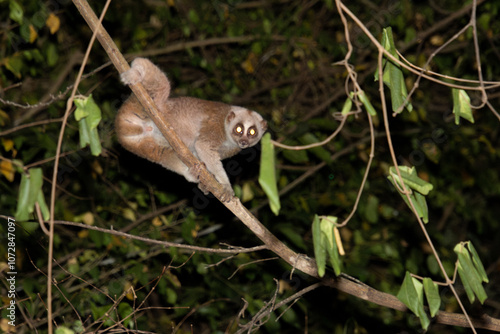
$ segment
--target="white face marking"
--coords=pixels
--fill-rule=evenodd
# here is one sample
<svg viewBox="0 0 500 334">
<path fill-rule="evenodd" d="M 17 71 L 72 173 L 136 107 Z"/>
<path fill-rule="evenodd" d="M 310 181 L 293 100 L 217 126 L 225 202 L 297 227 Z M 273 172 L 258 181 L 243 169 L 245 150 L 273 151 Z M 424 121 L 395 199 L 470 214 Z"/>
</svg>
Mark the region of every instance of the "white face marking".
<svg viewBox="0 0 500 334">
<path fill-rule="evenodd" d="M 242 107 L 232 106 L 230 110 L 234 115 L 230 121 L 226 123 L 225 129 L 227 138 L 242 149 L 253 146 L 259 141 L 266 129 L 262 126 L 265 124 L 261 115 L 255 112 Z"/>
</svg>

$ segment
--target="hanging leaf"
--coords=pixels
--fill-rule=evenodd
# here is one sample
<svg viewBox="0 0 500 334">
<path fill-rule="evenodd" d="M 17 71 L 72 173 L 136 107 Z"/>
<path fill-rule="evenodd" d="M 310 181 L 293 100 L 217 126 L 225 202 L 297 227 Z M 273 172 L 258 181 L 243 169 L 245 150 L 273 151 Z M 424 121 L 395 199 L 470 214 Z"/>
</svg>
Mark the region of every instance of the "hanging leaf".
<svg viewBox="0 0 500 334">
<path fill-rule="evenodd" d="M 38 202 L 42 210 L 43 217 L 44 221 L 49 219 L 49 211 L 44 198 L 42 190 L 43 178 L 43 174 L 41 168 L 31 168 L 29 171 L 29 177 L 26 173 L 22 175 L 19 189 L 18 204 L 15 215 L 17 220 L 22 222 L 29 220 L 30 216 L 34 211 L 35 202 Z"/>
<path fill-rule="evenodd" d="M 360 91 L 358 94 L 359 99 L 363 104 L 368 113 L 372 116 L 376 116 L 376 112 L 373 106 L 369 100 L 364 92 L 365 91 Z"/>
<path fill-rule="evenodd" d="M 432 184 L 420 178 L 417 173 L 415 167 L 398 166 L 400 173 L 404 183 L 412 189 L 417 191 L 423 195 L 427 195 L 433 188 Z M 399 177 L 395 167 L 391 166 L 389 171 L 392 176 L 399 182 Z"/>
<path fill-rule="evenodd" d="M 464 289 L 470 302 L 473 303 L 475 300 L 475 295 L 471 285 L 470 282 L 474 280 L 474 277 L 470 271 L 467 271 L 471 268 L 466 266 L 467 269 L 464 268 L 463 264 L 459 261 L 457 265 L 457 271 L 462 281 Z"/>
<path fill-rule="evenodd" d="M 281 207 L 279 195 L 277 186 L 275 168 L 275 158 L 274 147 L 271 142 L 271 136 L 268 132 L 262 137 L 261 142 L 262 151 L 261 154 L 261 160 L 259 176 L 259 183 L 266 194 L 270 202 L 270 207 L 274 214 L 278 216 Z"/>
<path fill-rule="evenodd" d="M 412 201 L 417 211 L 419 217 L 421 217 L 423 221 L 427 224 L 429 220 L 428 219 L 428 209 L 426 201 L 425 196 L 418 192 L 414 192 L 410 198 Z"/>
<path fill-rule="evenodd" d="M 390 89 L 391 95 L 391 100 L 393 112 L 400 112 L 403 110 L 402 105 L 410 112 L 414 109 L 410 102 L 405 103 L 408 96 L 407 90 L 402 70 L 400 65 L 394 63 L 390 60 L 384 58 L 383 65 L 383 83 Z M 388 52 L 397 59 L 399 60 L 399 56 L 396 50 L 392 33 L 392 28 L 388 27 L 383 29 L 382 39 L 381 43 Z M 378 81 L 379 75 L 378 68 L 375 74 L 375 81 Z"/>
<path fill-rule="evenodd" d="M 43 182 L 43 176 L 41 168 L 31 168 L 29 171 L 29 195 L 28 204 L 31 208 L 31 212 L 33 212 L 34 205 L 37 199 L 38 199 L 38 195 L 41 190 Z"/>
<path fill-rule="evenodd" d="M 321 219 L 320 225 L 323 238 L 322 242 L 324 246 L 327 250 L 331 265 L 334 270 L 336 276 L 340 275 L 341 271 L 341 262 L 339 252 L 339 248 L 337 244 L 337 239 L 334 232 L 335 228 L 335 224 L 337 221 L 337 217 L 328 216 L 327 219 Z"/>
<path fill-rule="evenodd" d="M 481 280 L 486 283 L 490 282 L 489 281 L 486 272 L 478 254 L 475 248 L 472 243 L 470 241 L 466 243 L 466 246 L 469 250 L 471 257 L 472 255 L 472 260 Z"/>
<path fill-rule="evenodd" d="M 484 267 L 478 269 L 472 260 L 470 250 L 464 246 L 470 244 L 470 241 L 460 243 L 455 246 L 454 250 L 458 257 L 457 269 L 467 295 L 471 303 L 473 303 L 476 295 L 482 304 L 488 298 L 481 282 L 487 282 L 488 279 L 485 280 L 483 275 Z M 480 267 L 482 267 L 481 263 Z"/>
<path fill-rule="evenodd" d="M 90 146 L 91 152 L 94 156 L 98 156 L 102 150 L 98 130 L 97 132 L 97 127 L 101 120 L 101 111 L 100 109 L 91 96 L 84 98 L 75 99 L 74 102 L 76 106 L 75 115 L 75 119 L 79 122 L 80 147 Z"/>
<path fill-rule="evenodd" d="M 48 206 L 47 205 L 42 191 L 39 191 L 38 194 L 36 201 L 39 204 L 43 219 L 46 221 L 48 221 L 50 217 L 49 210 Z"/>
<path fill-rule="evenodd" d="M 17 205 L 17 209 L 15 215 L 17 221 L 28 221 L 30 212 L 28 202 L 29 204 L 29 194 L 30 180 L 27 174 L 22 174 L 21 179 L 19 190 L 18 200 Z"/>
<path fill-rule="evenodd" d="M 420 178 L 417 173 L 415 167 L 398 166 L 403 182 L 408 190 L 411 192 L 409 196 L 412 203 L 415 208 L 418 215 L 426 223 L 428 223 L 428 210 L 425 197 L 433 188 L 432 184 Z M 398 189 L 404 189 L 394 166 L 390 166 L 388 180 Z M 411 208 L 411 206 L 406 195 L 402 193 L 399 193 L 407 205 Z"/>
<path fill-rule="evenodd" d="M 419 302 L 419 293 L 417 290 L 418 286 L 416 287 L 410 273 L 407 271 L 402 285 L 401 286 L 400 290 L 397 295 L 397 298 L 407 306 L 413 313 L 417 314 L 419 307 L 420 307 Z"/>
<path fill-rule="evenodd" d="M 313 241 L 315 258 L 317 265 L 318 273 L 319 277 L 323 277 L 325 273 L 326 267 L 326 249 L 322 242 L 322 236 L 320 220 L 318 216 L 319 215 L 315 215 L 312 226 Z"/>
<path fill-rule="evenodd" d="M 327 255 L 330 260 L 331 265 L 334 270 L 335 275 L 340 275 L 342 268 L 339 251 L 339 247 L 337 243 L 337 238 L 335 235 L 335 224 L 337 221 L 337 217 L 327 217 L 327 219 L 321 219 L 321 221 L 317 215 L 315 215 L 312 226 L 314 250 L 318 271 L 318 276 L 323 277 L 326 270 L 326 265 Z"/>
<path fill-rule="evenodd" d="M 430 321 L 425 311 L 423 304 L 423 284 L 416 279 L 411 276 L 411 274 L 407 271 L 402 285 L 396 297 L 402 302 L 420 319 L 421 325 L 423 329 L 427 329 L 430 323 Z"/>
<path fill-rule="evenodd" d="M 453 104 L 453 112 L 455 115 L 455 123 L 458 125 L 460 122 L 460 117 L 464 118 L 474 124 L 474 119 L 472 113 L 470 101 L 470 98 L 465 90 L 452 88 Z"/>
<path fill-rule="evenodd" d="M 101 111 L 99 107 L 95 102 L 91 94 L 90 96 L 84 99 L 75 99 L 74 101 L 77 108 L 75 112 L 75 119 L 76 117 L 78 122 L 80 119 L 88 117 L 88 124 L 91 130 L 97 127 L 100 122 L 102 118 Z M 76 114 L 81 115 L 80 117 Z"/>
<path fill-rule="evenodd" d="M 343 117 L 344 116 L 346 115 L 351 111 L 352 105 L 352 101 L 350 97 L 348 97 L 344 103 L 341 113 Z"/>
<path fill-rule="evenodd" d="M 435 316 L 439 310 L 441 302 L 441 298 L 440 300 L 438 285 L 431 280 L 433 279 L 428 278 L 424 278 L 423 282 L 424 290 L 429 307 L 431 317 Z"/>
</svg>

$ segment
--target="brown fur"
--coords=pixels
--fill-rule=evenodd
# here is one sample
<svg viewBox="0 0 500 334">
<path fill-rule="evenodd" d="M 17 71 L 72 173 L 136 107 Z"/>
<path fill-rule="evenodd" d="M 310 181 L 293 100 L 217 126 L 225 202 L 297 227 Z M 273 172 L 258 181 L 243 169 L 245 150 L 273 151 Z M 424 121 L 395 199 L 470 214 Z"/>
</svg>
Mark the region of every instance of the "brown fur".
<svg viewBox="0 0 500 334">
<path fill-rule="evenodd" d="M 122 74 L 122 81 L 126 84 L 133 84 L 141 82 L 153 99 L 162 118 L 167 119 L 182 141 L 216 178 L 221 183 L 225 186 L 227 200 L 233 195 L 233 191 L 223 167 L 221 160 L 237 154 L 241 149 L 255 145 L 260 139 L 267 128 L 267 123 L 256 112 L 222 103 L 203 100 L 189 97 L 169 98 L 171 87 L 166 75 L 157 67 L 147 59 L 137 58 L 132 64 L 132 68 Z M 132 94 L 119 110 L 115 122 L 115 126 L 119 141 L 126 149 L 142 157 L 159 164 L 166 168 L 182 175 L 190 182 L 199 182 L 197 178 L 177 156 L 161 133 L 143 109 L 136 97 Z M 233 129 L 239 126 L 243 130 L 239 133 Z M 255 129 L 256 133 L 252 135 L 250 129 Z"/>
</svg>

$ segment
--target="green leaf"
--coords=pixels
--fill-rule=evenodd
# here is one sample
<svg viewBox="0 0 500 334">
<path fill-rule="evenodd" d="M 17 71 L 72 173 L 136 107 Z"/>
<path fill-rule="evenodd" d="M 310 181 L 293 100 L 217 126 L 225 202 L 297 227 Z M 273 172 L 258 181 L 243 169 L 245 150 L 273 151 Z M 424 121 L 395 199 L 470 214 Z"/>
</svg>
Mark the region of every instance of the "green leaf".
<svg viewBox="0 0 500 334">
<path fill-rule="evenodd" d="M 18 2 L 14 0 L 10 0 L 9 5 L 9 18 L 18 23 L 18 24 L 22 24 L 23 22 L 23 18 L 24 14 L 23 10 L 21 6 Z"/>
<path fill-rule="evenodd" d="M 55 334 L 74 334 L 75 332 L 71 329 L 68 328 L 64 326 L 58 326 L 55 330 Z"/>
<path fill-rule="evenodd" d="M 432 184 L 420 178 L 417 173 L 415 167 L 399 166 L 398 167 L 402 177 L 405 184 L 412 189 L 417 191 L 423 195 L 427 195 L 433 188 Z M 391 177 L 398 182 L 399 186 L 402 187 L 395 167 L 391 166 L 389 170 Z"/>
<path fill-rule="evenodd" d="M 18 198 L 17 209 L 15 215 L 17 221 L 25 221 L 29 220 L 29 216 L 32 211 L 30 212 L 28 205 L 29 201 L 29 196 L 30 180 L 27 174 L 23 173 L 21 179 Z"/>
<path fill-rule="evenodd" d="M 469 283 L 469 279 L 466 272 L 465 272 L 463 267 L 460 262 L 457 265 L 457 270 L 460 277 L 462 281 L 463 286 L 469 300 L 472 304 L 475 300 L 475 296 L 471 286 Z"/>
<path fill-rule="evenodd" d="M 337 242 L 335 238 L 334 231 L 335 224 L 337 221 L 337 217 L 329 217 L 326 219 L 321 219 L 321 221 L 317 215 L 315 215 L 312 226 L 313 237 L 313 241 L 315 257 L 318 269 L 318 275 L 323 278 L 326 268 L 326 264 L 327 254 L 335 274 L 336 276 L 340 275 L 342 268 Z"/>
<path fill-rule="evenodd" d="M 348 114 L 351 110 L 352 106 L 352 101 L 350 97 L 348 97 L 344 103 L 341 113 L 344 116 Z"/>
<path fill-rule="evenodd" d="M 175 305 L 175 304 L 177 301 L 177 294 L 175 290 L 170 288 L 166 288 L 166 296 L 167 294 L 166 302 L 169 304 Z"/>
<path fill-rule="evenodd" d="M 86 146 L 90 143 L 90 133 L 87 122 L 85 122 L 84 118 L 78 122 L 79 130 L 80 147 L 82 148 Z"/>
<path fill-rule="evenodd" d="M 197 12 L 193 9 L 190 9 L 188 13 L 188 17 L 190 21 L 196 24 L 199 23 L 200 19 Z"/>
<path fill-rule="evenodd" d="M 472 257 L 472 260 L 482 282 L 488 283 L 489 281 L 487 274 L 476 250 L 472 243 L 472 242 L 469 241 L 466 246 L 467 246 Z"/>
<path fill-rule="evenodd" d="M 90 134 L 90 147 L 92 155 L 97 156 L 101 154 L 102 150 L 101 142 L 100 141 L 99 134 L 97 128 L 93 128 L 95 129 L 91 129 Z"/>
<path fill-rule="evenodd" d="M 417 173 L 415 167 L 410 168 L 406 166 L 398 166 L 402 179 L 408 190 L 411 190 L 409 197 L 419 217 L 426 223 L 428 223 L 428 210 L 425 197 L 433 188 L 433 185 L 421 179 Z M 403 188 L 395 167 L 391 166 L 389 170 L 389 174 L 388 179 L 396 188 L 401 189 Z M 402 193 L 399 193 L 407 205 L 411 208 L 411 206 L 406 195 Z"/>
<path fill-rule="evenodd" d="M 315 156 L 327 163 L 331 163 L 332 161 L 330 152 L 320 146 L 309 149 Z M 307 133 L 305 134 L 299 138 L 299 140 L 303 145 L 307 145 L 317 143 L 320 141 L 316 136 L 311 133 Z"/>
<path fill-rule="evenodd" d="M 274 147 L 271 142 L 271 136 L 268 132 L 262 137 L 261 142 L 262 151 L 261 154 L 261 160 L 259 178 L 259 183 L 266 194 L 270 202 L 270 207 L 274 214 L 278 216 L 281 206 L 278 191 L 276 179 L 275 166 L 275 160 Z"/>
<path fill-rule="evenodd" d="M 322 242 L 322 234 L 320 220 L 318 216 L 319 215 L 315 215 L 312 226 L 313 241 L 315 258 L 317 264 L 318 272 L 319 277 L 323 277 L 325 273 L 326 265 L 326 250 Z"/>
<path fill-rule="evenodd" d="M 365 91 L 360 91 L 358 94 L 359 99 L 363 104 L 368 113 L 372 116 L 376 116 L 376 112 L 374 108 L 368 98 L 364 92 Z"/>
<path fill-rule="evenodd" d="M 309 162 L 309 158 L 307 154 L 306 150 L 286 150 L 282 152 L 284 158 L 295 164 L 298 164 L 305 163 Z M 285 144 L 289 145 L 292 143 L 288 142 Z"/>
<path fill-rule="evenodd" d="M 41 190 L 43 182 L 43 174 L 41 168 L 32 168 L 29 170 L 30 178 L 29 197 L 28 206 L 31 207 L 32 212 L 33 212 L 35 203 L 38 198 L 38 195 Z"/>
<path fill-rule="evenodd" d="M 454 249 L 455 252 L 458 256 L 458 272 L 462 281 L 468 297 L 471 303 L 473 303 L 475 299 L 476 295 L 482 304 L 487 298 L 487 296 L 483 286 L 482 285 L 482 275 L 475 266 L 472 260 L 468 249 L 464 246 L 471 242 L 462 243 L 456 245 Z"/>
<path fill-rule="evenodd" d="M 24 41 L 29 42 L 30 42 L 31 29 L 29 28 L 32 26 L 30 22 L 27 20 L 20 25 L 19 30 L 20 35 Z"/>
<path fill-rule="evenodd" d="M 38 194 L 36 201 L 39 204 L 41 212 L 42 212 L 43 219 L 46 221 L 48 221 L 50 217 L 49 209 L 47 205 L 42 191 L 39 191 Z"/>
<path fill-rule="evenodd" d="M 370 194 L 364 203 L 363 209 L 364 216 L 368 222 L 372 223 L 376 223 L 378 221 L 379 215 L 378 213 L 379 209 L 379 199 L 375 196 L 371 195 Z"/>
<path fill-rule="evenodd" d="M 101 111 L 100 109 L 91 96 L 90 97 L 75 99 L 74 102 L 76 106 L 75 115 L 75 119 L 79 122 L 80 147 L 90 146 L 91 152 L 94 156 L 98 156 L 102 151 L 99 135 L 97 127 L 102 118 Z"/>
<path fill-rule="evenodd" d="M 91 130 L 96 129 L 100 122 L 102 118 L 102 114 L 100 109 L 99 107 L 94 100 L 92 96 L 93 95 L 90 95 L 87 100 L 86 104 L 86 108 L 89 114 L 88 117 L 88 123 Z"/>
<path fill-rule="evenodd" d="M 431 317 L 435 316 L 439 310 L 441 302 L 441 298 L 440 300 L 438 285 L 431 280 L 433 279 L 428 278 L 424 278 L 423 282 L 424 290 L 429 307 Z"/>
<path fill-rule="evenodd" d="M 426 201 L 425 196 L 418 192 L 414 192 L 410 198 L 412 201 L 414 205 L 417 210 L 418 215 L 422 218 L 423 222 L 427 224 L 429 220 L 428 219 L 428 209 Z"/>
<path fill-rule="evenodd" d="M 99 106 L 95 102 L 91 94 L 89 97 L 82 99 L 75 99 L 74 102 L 77 107 L 75 111 L 75 120 L 79 121 L 84 118 L 88 118 L 87 122 L 90 129 L 96 129 L 102 118 L 102 114 Z"/>
<path fill-rule="evenodd" d="M 334 229 L 335 225 L 334 225 L 337 221 L 337 217 L 331 217 L 331 216 L 326 219 L 321 219 L 320 225 L 323 239 L 322 244 L 327 250 L 332 267 L 336 276 L 340 275 L 341 271 L 341 262 L 337 243 L 334 234 Z"/>
<path fill-rule="evenodd" d="M 419 293 L 417 290 L 418 286 L 416 287 L 410 273 L 407 271 L 402 285 L 401 286 L 400 290 L 397 295 L 397 298 L 402 302 L 415 314 L 417 314 L 419 307 Z"/>
<path fill-rule="evenodd" d="M 78 121 L 80 121 L 89 115 L 89 113 L 86 109 L 86 105 L 85 101 L 86 100 L 74 98 L 74 103 L 76 106 L 77 107 L 74 113 L 75 119 Z"/>
<path fill-rule="evenodd" d="M 73 324 L 72 329 L 77 333 L 84 333 L 85 329 L 85 328 L 80 320 L 76 320 Z"/>
<path fill-rule="evenodd" d="M 134 318 L 130 316 L 134 311 L 134 309 L 127 303 L 123 302 L 118 305 L 118 312 L 120 316 L 120 319 L 125 319 L 124 322 L 125 327 L 129 328 L 133 328 L 134 323 L 133 319 Z"/>
<path fill-rule="evenodd" d="M 416 279 L 412 277 L 410 273 L 407 271 L 402 285 L 396 297 L 402 302 L 420 319 L 421 325 L 423 329 L 427 329 L 430 323 L 430 321 L 424 309 L 423 304 L 423 284 Z"/>
<path fill-rule="evenodd" d="M 43 217 L 46 221 L 48 218 L 48 208 L 43 197 L 42 189 L 43 181 L 43 173 L 41 168 L 31 168 L 29 171 L 29 176 L 25 174 L 22 175 L 19 191 L 18 204 L 15 216 L 17 221 L 25 221 L 29 220 L 30 214 L 34 212 L 35 201 L 36 203 L 38 201 L 42 209 Z"/>
<path fill-rule="evenodd" d="M 58 50 L 55 44 L 51 43 L 50 43 L 45 50 L 45 55 L 47 60 L 47 64 L 51 67 L 55 66 L 58 62 L 59 58 Z"/>
<path fill-rule="evenodd" d="M 383 66 L 384 70 L 383 75 L 383 83 L 390 89 L 392 108 L 394 112 L 401 112 L 403 108 L 400 108 L 404 105 L 408 95 L 404 78 L 400 65 L 394 63 L 390 60 L 384 58 Z M 399 56 L 397 53 L 392 33 L 392 27 L 384 28 L 381 43 L 388 52 L 397 59 L 399 60 Z M 411 103 L 407 102 L 405 106 L 410 113 L 413 109 Z M 375 81 L 378 81 L 378 68 L 375 74 Z"/>
<path fill-rule="evenodd" d="M 453 112 L 455 115 L 455 123 L 458 125 L 460 122 L 460 117 L 464 118 L 474 124 L 474 119 L 472 113 L 470 101 L 470 98 L 465 90 L 452 88 L 453 104 Z"/>
<path fill-rule="evenodd" d="M 24 64 L 23 60 L 19 54 L 12 55 L 14 56 L 4 58 L 3 62 L 4 62 L 6 68 L 19 79 L 22 77 L 21 70 L 23 69 L 24 65 Z"/>
</svg>

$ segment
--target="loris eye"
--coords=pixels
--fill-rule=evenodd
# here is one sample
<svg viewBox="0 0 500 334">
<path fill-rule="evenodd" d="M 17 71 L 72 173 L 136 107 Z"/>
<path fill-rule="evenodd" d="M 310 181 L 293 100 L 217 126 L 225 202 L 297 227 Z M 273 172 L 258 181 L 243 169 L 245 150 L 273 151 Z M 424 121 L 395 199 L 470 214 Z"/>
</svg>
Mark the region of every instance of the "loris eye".
<svg viewBox="0 0 500 334">
<path fill-rule="evenodd" d="M 242 125 L 239 124 L 235 126 L 234 130 L 233 130 L 235 134 L 239 135 L 243 135 L 242 134 L 244 131 L 244 129 Z"/>
<path fill-rule="evenodd" d="M 255 127 L 251 127 L 248 131 L 248 135 L 251 136 L 255 136 L 257 133 L 257 131 Z"/>
</svg>

